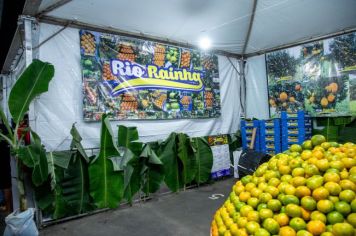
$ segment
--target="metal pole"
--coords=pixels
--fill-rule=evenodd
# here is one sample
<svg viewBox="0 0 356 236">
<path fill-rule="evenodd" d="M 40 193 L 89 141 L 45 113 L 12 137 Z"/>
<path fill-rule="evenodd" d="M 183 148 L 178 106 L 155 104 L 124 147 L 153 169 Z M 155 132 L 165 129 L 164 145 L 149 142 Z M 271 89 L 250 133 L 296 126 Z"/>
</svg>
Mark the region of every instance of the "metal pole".
<svg viewBox="0 0 356 236">
<path fill-rule="evenodd" d="M 246 36 L 245 41 L 242 52 L 242 55 L 244 55 L 246 51 L 249 41 L 249 40 L 251 33 L 254 21 L 255 14 L 257 5 L 257 0 L 254 0 L 252 10 L 251 16 L 249 24 L 248 29 Z"/>
</svg>

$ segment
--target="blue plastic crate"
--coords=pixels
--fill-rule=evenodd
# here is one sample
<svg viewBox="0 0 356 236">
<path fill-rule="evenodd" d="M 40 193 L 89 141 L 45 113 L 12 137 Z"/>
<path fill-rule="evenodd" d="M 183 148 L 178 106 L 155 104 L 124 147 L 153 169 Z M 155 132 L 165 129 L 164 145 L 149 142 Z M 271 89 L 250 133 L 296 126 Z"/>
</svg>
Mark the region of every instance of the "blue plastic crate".
<svg viewBox="0 0 356 236">
<path fill-rule="evenodd" d="M 254 150 L 259 151 L 260 151 L 260 143 L 259 126 L 260 121 L 258 120 L 248 120 L 242 119 L 241 122 L 241 130 L 242 146 L 244 150 L 248 149 L 251 142 L 253 128 L 257 128 L 256 133 L 255 143 L 254 146 Z"/>
<path fill-rule="evenodd" d="M 281 152 L 281 124 L 280 119 L 274 119 L 270 120 L 261 120 L 260 123 L 260 151 L 265 153 L 267 154 L 274 155 Z"/>
<path fill-rule="evenodd" d="M 281 123 L 282 141 L 281 139 L 282 147 L 282 151 L 288 150 L 292 144 L 302 144 L 306 140 L 311 138 L 312 130 L 312 118 L 303 111 L 301 110 L 296 113 L 288 113 L 284 111 L 281 114 Z"/>
</svg>

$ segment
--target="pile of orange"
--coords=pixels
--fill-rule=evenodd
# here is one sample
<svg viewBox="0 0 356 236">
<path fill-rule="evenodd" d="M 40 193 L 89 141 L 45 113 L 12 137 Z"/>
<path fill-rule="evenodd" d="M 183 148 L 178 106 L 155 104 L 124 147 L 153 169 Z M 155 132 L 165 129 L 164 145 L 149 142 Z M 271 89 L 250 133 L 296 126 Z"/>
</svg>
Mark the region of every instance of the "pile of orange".
<svg viewBox="0 0 356 236">
<path fill-rule="evenodd" d="M 293 236 L 311 236 L 315 235 L 328 236 L 356 236 L 356 145 L 352 143 L 339 144 L 334 142 L 327 142 L 323 136 L 316 135 L 301 145 L 292 145 L 288 151 L 276 155 L 267 162 L 259 166 L 253 175 L 245 176 L 235 184 L 229 197 L 221 208 L 216 211 L 211 226 L 211 236 L 245 235 L 266 236 L 270 235 Z"/>
</svg>

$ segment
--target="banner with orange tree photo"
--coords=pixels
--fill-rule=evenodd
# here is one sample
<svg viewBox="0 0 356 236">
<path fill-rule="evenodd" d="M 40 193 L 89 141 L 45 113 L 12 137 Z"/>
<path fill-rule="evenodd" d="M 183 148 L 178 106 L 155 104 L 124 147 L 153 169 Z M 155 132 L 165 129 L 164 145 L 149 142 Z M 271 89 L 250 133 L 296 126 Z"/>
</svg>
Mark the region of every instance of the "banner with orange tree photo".
<svg viewBox="0 0 356 236">
<path fill-rule="evenodd" d="M 266 63 L 268 82 L 270 113 L 271 117 L 278 117 L 281 111 L 285 111 L 293 113 L 300 109 L 304 110 L 314 117 L 331 116 L 345 116 L 356 115 L 356 34 L 355 32 L 328 39 L 273 52 L 266 54 Z"/>
</svg>

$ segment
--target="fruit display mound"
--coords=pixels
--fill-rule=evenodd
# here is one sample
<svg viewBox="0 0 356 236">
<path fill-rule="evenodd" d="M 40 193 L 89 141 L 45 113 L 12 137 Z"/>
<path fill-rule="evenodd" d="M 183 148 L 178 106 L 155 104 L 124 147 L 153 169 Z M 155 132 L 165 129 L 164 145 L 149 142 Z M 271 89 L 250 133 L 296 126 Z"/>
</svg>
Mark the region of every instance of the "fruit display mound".
<svg viewBox="0 0 356 236">
<path fill-rule="evenodd" d="M 270 235 L 307 236 L 319 235 L 324 236 L 354 236 L 356 232 L 356 145 L 352 143 L 339 144 L 335 142 L 329 142 L 321 135 L 315 135 L 303 145 L 294 144 L 286 151 L 273 156 L 269 161 L 259 166 L 253 174 L 244 176 L 232 187 L 232 191 L 222 207 L 216 211 L 211 224 L 211 236 L 245 235 L 266 236 Z"/>
</svg>

